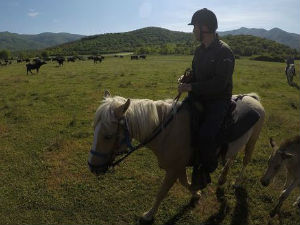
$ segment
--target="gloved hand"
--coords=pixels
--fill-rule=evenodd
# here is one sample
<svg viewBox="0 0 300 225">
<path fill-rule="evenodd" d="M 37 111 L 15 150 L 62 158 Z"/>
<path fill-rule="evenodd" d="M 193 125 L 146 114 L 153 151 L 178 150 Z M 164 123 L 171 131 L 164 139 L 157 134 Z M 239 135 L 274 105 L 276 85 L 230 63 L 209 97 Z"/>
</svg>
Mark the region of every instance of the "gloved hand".
<svg viewBox="0 0 300 225">
<path fill-rule="evenodd" d="M 189 68 L 187 68 L 184 73 L 184 74 L 179 77 L 178 79 L 178 83 L 190 83 L 192 79 L 192 70 Z"/>
</svg>

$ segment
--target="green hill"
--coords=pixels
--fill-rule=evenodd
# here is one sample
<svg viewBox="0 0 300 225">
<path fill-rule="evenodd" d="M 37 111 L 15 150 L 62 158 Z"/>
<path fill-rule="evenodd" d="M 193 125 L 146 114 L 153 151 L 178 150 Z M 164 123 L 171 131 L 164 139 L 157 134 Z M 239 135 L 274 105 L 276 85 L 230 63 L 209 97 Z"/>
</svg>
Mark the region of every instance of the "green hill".
<svg viewBox="0 0 300 225">
<path fill-rule="evenodd" d="M 197 44 L 194 40 L 192 33 L 178 32 L 156 27 L 148 27 L 145 28 L 123 33 L 111 33 L 85 37 L 79 40 L 54 47 L 48 49 L 51 54 L 61 54 L 65 55 L 80 54 L 100 54 L 122 52 L 150 53 L 171 54 L 192 54 Z M 247 35 L 228 35 L 220 38 L 231 46 L 235 54 L 243 56 L 262 55 L 275 55 L 283 58 L 291 54 L 298 54 L 297 51 L 287 46 L 268 39 Z"/>
<path fill-rule="evenodd" d="M 134 51 L 138 48 L 148 46 L 159 46 L 172 43 L 175 44 L 185 44 L 190 46 L 193 40 L 192 33 L 187 33 L 167 30 L 162 28 L 152 27 L 148 27 L 128 32 L 120 33 L 110 33 L 85 37 L 80 40 L 69 43 L 63 44 L 57 47 L 49 48 L 50 51 L 54 53 L 69 54 L 76 52 L 80 54 L 98 54 L 118 52 Z"/>
</svg>

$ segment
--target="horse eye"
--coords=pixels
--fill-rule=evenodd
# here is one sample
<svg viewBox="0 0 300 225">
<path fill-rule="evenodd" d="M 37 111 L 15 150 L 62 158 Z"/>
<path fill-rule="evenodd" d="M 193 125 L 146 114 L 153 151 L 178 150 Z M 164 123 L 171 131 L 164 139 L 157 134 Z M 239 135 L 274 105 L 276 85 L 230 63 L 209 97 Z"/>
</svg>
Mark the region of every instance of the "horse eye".
<svg viewBox="0 0 300 225">
<path fill-rule="evenodd" d="M 104 138 L 105 140 L 109 140 L 114 136 L 112 135 L 105 135 Z"/>
</svg>

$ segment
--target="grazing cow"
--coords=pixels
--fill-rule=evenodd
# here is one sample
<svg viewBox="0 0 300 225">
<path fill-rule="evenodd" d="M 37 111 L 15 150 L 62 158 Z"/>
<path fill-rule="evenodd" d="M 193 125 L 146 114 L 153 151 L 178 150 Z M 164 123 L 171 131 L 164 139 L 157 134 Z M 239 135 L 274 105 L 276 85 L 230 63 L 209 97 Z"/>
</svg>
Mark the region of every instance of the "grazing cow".
<svg viewBox="0 0 300 225">
<path fill-rule="evenodd" d="M 274 151 L 270 157 L 268 163 L 268 167 L 265 173 L 261 179 L 261 185 L 268 186 L 283 164 L 285 165 L 287 172 L 286 180 L 283 191 L 280 196 L 277 204 L 274 209 L 270 212 L 270 216 L 273 217 L 278 213 L 283 202 L 289 195 L 294 188 L 298 186 L 300 189 L 300 136 L 293 137 L 295 138 L 288 139 L 278 147 L 274 141 L 270 138 L 270 144 Z M 300 208 L 300 195 L 294 204 Z"/>
<path fill-rule="evenodd" d="M 32 60 L 34 63 L 38 63 L 42 62 L 40 58 L 36 58 Z"/>
<path fill-rule="evenodd" d="M 37 61 L 36 63 L 32 64 L 31 63 L 27 64 L 26 63 L 27 73 L 28 76 L 28 70 L 32 75 L 32 71 L 30 70 L 36 69 L 37 73 L 39 72 L 39 68 L 43 65 L 48 63 L 45 62 Z"/>
<path fill-rule="evenodd" d="M 68 57 L 67 60 L 69 62 L 75 62 L 76 58 L 74 57 Z"/>
<path fill-rule="evenodd" d="M 131 60 L 138 60 L 140 58 L 136 55 L 132 55 L 131 58 Z"/>
<path fill-rule="evenodd" d="M 30 62 L 30 60 L 31 59 L 27 58 L 26 57 L 25 62 Z"/>
<path fill-rule="evenodd" d="M 289 64 L 286 68 L 285 72 L 287 79 L 289 85 L 292 86 L 293 86 L 293 78 L 296 74 L 295 69 L 295 65 L 293 64 Z"/>
<path fill-rule="evenodd" d="M 55 57 L 51 60 L 53 61 L 57 61 L 59 65 L 59 66 L 63 66 L 63 64 L 65 60 L 65 58 L 60 56 L 56 56 L 58 57 Z"/>
<path fill-rule="evenodd" d="M 95 64 L 96 63 L 99 61 L 101 63 L 102 61 L 102 57 L 100 56 L 95 56 L 93 59 Z"/>
<path fill-rule="evenodd" d="M 22 59 L 17 59 L 17 63 L 21 63 L 22 61 Z"/>
<path fill-rule="evenodd" d="M 88 56 L 87 59 L 92 60 L 94 59 L 94 56 Z"/>
<path fill-rule="evenodd" d="M 64 58 L 58 58 L 57 61 L 59 64 L 59 66 L 63 66 L 63 64 L 65 60 Z"/>
<path fill-rule="evenodd" d="M 140 55 L 139 58 L 144 59 L 146 59 L 146 55 Z"/>
</svg>

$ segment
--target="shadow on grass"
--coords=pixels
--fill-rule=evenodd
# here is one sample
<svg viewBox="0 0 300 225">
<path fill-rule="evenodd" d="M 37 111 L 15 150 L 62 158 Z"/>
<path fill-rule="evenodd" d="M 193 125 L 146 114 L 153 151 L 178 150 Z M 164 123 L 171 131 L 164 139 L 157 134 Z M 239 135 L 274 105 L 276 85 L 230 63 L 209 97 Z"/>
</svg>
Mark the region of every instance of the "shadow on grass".
<svg viewBox="0 0 300 225">
<path fill-rule="evenodd" d="M 298 91 L 300 88 L 298 84 L 294 82 L 292 82 L 291 86 L 295 87 Z"/>
<path fill-rule="evenodd" d="M 217 200 L 220 204 L 220 207 L 218 212 L 210 216 L 203 224 L 204 225 L 216 225 L 221 224 L 224 219 L 228 213 L 229 211 L 229 207 L 226 199 L 224 193 L 224 188 L 222 188 L 218 187 L 216 190 L 216 194 Z"/>
<path fill-rule="evenodd" d="M 241 225 L 239 224 L 247 225 L 248 223 L 248 218 L 249 214 L 248 209 L 248 200 L 247 202 L 248 195 L 246 189 L 243 188 L 243 187 L 239 187 L 235 189 L 236 205 L 233 214 L 231 222 L 231 225 Z"/>
<path fill-rule="evenodd" d="M 226 198 L 225 200 L 224 189 L 222 188 L 217 188 L 216 192 L 217 200 L 220 204 L 220 207 L 218 212 L 208 218 L 205 222 L 201 223 L 203 225 L 216 225 L 222 223 L 222 222 L 229 211 L 228 209 L 229 209 L 227 202 Z M 196 202 L 193 200 L 191 200 L 188 204 L 182 207 L 179 212 L 166 222 L 165 225 L 177 224 L 175 223 L 186 213 L 196 207 Z"/>
<path fill-rule="evenodd" d="M 176 224 L 177 221 L 185 214 L 191 210 L 195 208 L 197 203 L 196 202 L 194 199 L 191 199 L 190 202 L 182 207 L 181 208 L 178 213 L 168 220 L 164 225 L 171 225 Z"/>
</svg>

